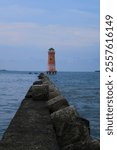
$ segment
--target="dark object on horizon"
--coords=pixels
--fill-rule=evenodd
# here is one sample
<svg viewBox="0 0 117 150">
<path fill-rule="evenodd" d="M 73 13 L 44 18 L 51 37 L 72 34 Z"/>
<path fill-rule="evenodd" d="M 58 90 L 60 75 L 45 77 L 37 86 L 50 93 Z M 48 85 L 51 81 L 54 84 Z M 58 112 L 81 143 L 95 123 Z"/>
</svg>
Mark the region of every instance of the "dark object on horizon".
<svg viewBox="0 0 117 150">
<path fill-rule="evenodd" d="M 38 74 L 38 72 L 33 73 L 36 74 Z"/>
<path fill-rule="evenodd" d="M 29 74 L 39 74 L 36 72 L 29 72 Z"/>
<path fill-rule="evenodd" d="M 96 70 L 95 72 L 100 72 L 100 70 Z"/>
<path fill-rule="evenodd" d="M 48 52 L 48 69 L 47 74 L 56 74 L 57 73 L 55 65 L 55 50 L 52 48 L 50 48 Z"/>
<path fill-rule="evenodd" d="M 0 71 L 3 72 L 8 70 L 3 69 L 1 70 Z"/>
<path fill-rule="evenodd" d="M 34 74 L 31 72 L 29 72 L 29 74 Z"/>
</svg>

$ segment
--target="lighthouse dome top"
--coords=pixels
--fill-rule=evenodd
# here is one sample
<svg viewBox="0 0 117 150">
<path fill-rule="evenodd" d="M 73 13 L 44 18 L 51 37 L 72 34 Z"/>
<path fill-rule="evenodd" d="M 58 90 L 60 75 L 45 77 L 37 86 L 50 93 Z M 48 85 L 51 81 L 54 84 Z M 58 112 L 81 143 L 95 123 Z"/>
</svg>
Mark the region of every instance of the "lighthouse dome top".
<svg viewBox="0 0 117 150">
<path fill-rule="evenodd" d="M 54 48 L 49 48 L 49 51 L 55 51 Z"/>
</svg>

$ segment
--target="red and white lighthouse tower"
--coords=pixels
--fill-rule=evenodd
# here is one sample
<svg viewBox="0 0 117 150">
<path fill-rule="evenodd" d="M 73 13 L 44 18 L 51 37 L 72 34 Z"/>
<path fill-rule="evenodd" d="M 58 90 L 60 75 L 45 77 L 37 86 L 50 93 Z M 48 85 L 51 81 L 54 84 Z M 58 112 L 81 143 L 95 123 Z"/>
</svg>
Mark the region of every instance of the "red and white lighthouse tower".
<svg viewBox="0 0 117 150">
<path fill-rule="evenodd" d="M 56 74 L 57 73 L 55 65 L 55 50 L 52 48 L 51 47 L 48 51 L 48 69 L 47 73 L 50 74 Z"/>
</svg>

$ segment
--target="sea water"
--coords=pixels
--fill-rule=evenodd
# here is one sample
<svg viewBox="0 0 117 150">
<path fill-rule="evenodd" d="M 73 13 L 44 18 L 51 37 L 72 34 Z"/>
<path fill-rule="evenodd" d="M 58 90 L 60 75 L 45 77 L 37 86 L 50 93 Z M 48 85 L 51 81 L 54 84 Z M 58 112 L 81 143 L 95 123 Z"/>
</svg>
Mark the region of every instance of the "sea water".
<svg viewBox="0 0 117 150">
<path fill-rule="evenodd" d="M 89 120 L 90 122 L 91 131 L 91 135 L 96 137 L 99 138 L 100 134 L 100 128 L 99 130 L 100 124 L 100 119 L 99 121 L 100 115 L 100 77 L 99 72 L 60 72 L 55 75 L 49 75 L 49 78 L 54 82 L 61 92 L 64 97 L 68 100 L 69 104 L 75 106 L 81 117 L 83 117 Z M 35 72 L 31 72 L 31 73 L 27 72 L 9 71 L 0 71 L 0 139 L 8 126 L 11 120 L 15 114 L 27 92 L 29 88 L 32 84 L 37 78 L 38 74 L 35 74 Z"/>
</svg>

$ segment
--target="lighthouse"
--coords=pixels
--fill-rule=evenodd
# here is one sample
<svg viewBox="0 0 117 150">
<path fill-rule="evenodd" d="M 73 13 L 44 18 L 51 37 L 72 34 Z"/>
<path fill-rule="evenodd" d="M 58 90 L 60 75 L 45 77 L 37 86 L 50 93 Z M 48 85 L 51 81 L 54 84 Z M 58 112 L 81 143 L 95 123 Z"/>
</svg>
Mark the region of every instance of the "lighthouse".
<svg viewBox="0 0 117 150">
<path fill-rule="evenodd" d="M 51 47 L 48 51 L 48 69 L 47 74 L 56 74 L 57 73 L 55 63 L 55 50 L 52 48 Z"/>
</svg>

